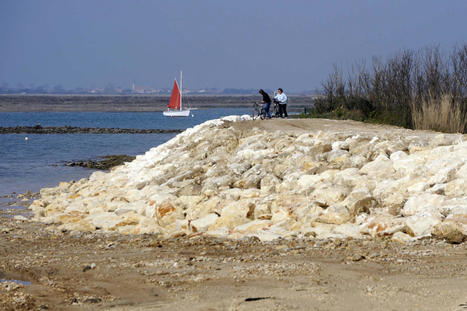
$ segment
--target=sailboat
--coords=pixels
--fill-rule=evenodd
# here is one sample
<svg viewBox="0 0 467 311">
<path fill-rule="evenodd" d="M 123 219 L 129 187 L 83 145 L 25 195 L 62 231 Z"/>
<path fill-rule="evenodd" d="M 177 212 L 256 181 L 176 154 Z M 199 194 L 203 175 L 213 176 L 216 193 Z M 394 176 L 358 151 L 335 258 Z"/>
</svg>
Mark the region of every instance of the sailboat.
<svg viewBox="0 0 467 311">
<path fill-rule="evenodd" d="M 188 117 L 190 114 L 190 109 L 183 109 L 182 104 L 182 91 L 183 81 L 182 70 L 180 73 L 180 89 L 179 87 L 176 79 L 175 79 L 167 111 L 163 111 L 163 115 L 165 116 L 174 117 Z"/>
</svg>

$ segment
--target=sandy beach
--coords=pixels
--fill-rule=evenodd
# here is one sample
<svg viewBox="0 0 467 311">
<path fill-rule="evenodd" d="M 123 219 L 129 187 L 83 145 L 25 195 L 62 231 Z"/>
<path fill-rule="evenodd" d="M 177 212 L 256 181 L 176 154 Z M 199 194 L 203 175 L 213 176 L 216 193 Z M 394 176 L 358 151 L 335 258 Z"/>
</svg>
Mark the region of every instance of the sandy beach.
<svg viewBox="0 0 467 311">
<path fill-rule="evenodd" d="M 467 303 L 467 255 L 466 244 L 454 245 L 434 240 L 422 240 L 410 245 L 405 245 L 383 238 L 371 241 L 299 239 L 266 243 L 253 239 L 237 241 L 202 237 L 197 235 L 166 239 L 153 235 L 126 235 L 95 233 L 72 233 L 47 230 L 44 224 L 33 222 L 0 218 L 0 254 L 2 258 L 0 278 L 30 282 L 30 286 L 8 282 L 0 282 L 0 309 L 5 310 L 175 310 L 396 310 L 400 309 L 419 310 L 464 310 Z"/>
</svg>

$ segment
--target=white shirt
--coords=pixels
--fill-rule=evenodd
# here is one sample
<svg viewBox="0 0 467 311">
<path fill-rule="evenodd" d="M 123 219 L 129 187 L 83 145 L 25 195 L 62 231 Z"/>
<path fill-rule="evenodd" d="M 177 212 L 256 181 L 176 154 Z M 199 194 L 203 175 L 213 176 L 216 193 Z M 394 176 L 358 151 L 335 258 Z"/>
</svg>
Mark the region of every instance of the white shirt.
<svg viewBox="0 0 467 311">
<path fill-rule="evenodd" d="M 282 94 L 277 94 L 274 98 L 279 101 L 279 104 L 287 104 L 287 95 L 286 97 L 285 93 L 280 93 Z"/>
</svg>

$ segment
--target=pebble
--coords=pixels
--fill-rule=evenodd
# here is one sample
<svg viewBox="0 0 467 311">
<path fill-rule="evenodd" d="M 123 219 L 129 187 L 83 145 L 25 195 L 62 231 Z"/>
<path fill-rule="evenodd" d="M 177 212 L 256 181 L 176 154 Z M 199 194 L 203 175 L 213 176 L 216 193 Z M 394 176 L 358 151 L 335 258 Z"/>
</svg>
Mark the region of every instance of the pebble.
<svg viewBox="0 0 467 311">
<path fill-rule="evenodd" d="M 354 254 L 351 258 L 352 261 L 360 261 L 364 259 L 366 259 L 364 258 L 366 257 L 361 254 Z"/>
</svg>

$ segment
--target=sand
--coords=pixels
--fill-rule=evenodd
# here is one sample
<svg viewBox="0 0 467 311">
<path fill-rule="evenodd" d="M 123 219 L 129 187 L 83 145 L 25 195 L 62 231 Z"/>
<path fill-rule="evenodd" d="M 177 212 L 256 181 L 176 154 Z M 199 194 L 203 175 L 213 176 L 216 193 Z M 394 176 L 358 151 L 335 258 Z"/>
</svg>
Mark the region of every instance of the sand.
<svg viewBox="0 0 467 311">
<path fill-rule="evenodd" d="M 310 239 L 264 243 L 254 239 L 236 241 L 190 236 L 165 240 L 153 235 L 138 236 L 94 233 L 73 234 L 47 231 L 44 224 L 20 220 L 0 219 L 0 278 L 28 281 L 32 284 L 17 287 L 12 283 L 0 283 L 0 310 L 36 310 L 40 309 L 65 310 L 313 310 L 464 310 L 467 302 L 467 244 L 453 245 L 429 239 L 418 241 L 411 245 L 403 245 L 383 238 L 371 241 L 359 240 L 331 240 L 317 241 Z"/>
</svg>

